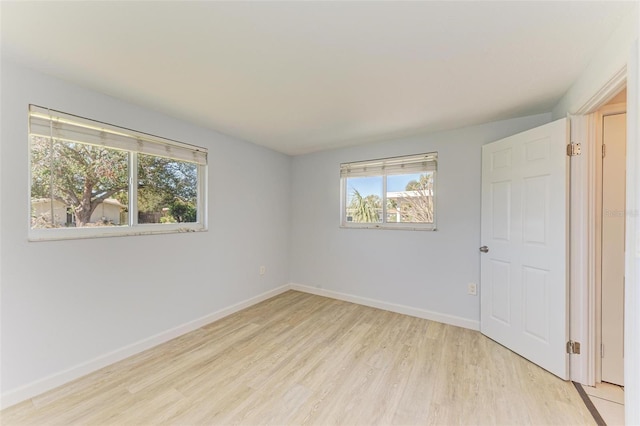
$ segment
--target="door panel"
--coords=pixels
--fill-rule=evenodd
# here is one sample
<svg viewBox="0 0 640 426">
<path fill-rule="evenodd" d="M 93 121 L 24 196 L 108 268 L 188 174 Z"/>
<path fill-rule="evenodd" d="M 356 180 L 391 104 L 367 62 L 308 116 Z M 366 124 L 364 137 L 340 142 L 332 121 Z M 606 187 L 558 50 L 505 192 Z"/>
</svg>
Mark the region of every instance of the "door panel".
<svg viewBox="0 0 640 426">
<path fill-rule="evenodd" d="M 490 288 L 492 300 L 491 307 L 491 316 L 493 320 L 499 321 L 508 326 L 511 322 L 510 305 L 510 265 L 508 262 L 504 262 L 497 260 L 492 260 L 490 263 L 492 284 Z"/>
<path fill-rule="evenodd" d="M 567 120 L 562 119 L 484 146 L 482 154 L 482 194 L 481 245 L 487 245 L 490 251 L 481 254 L 481 329 L 482 333 L 562 378 L 568 378 L 568 358 L 565 350 L 568 333 L 566 260 L 567 252 L 567 188 L 568 158 L 565 153 L 567 138 Z"/>
<path fill-rule="evenodd" d="M 524 192 L 523 196 L 524 206 L 524 218 L 523 222 L 524 230 L 524 244 L 538 244 L 544 246 L 547 240 L 548 206 L 546 202 L 549 196 L 548 180 L 549 176 L 537 176 L 524 179 Z"/>
<path fill-rule="evenodd" d="M 536 338 L 546 343 L 549 341 L 549 326 L 547 318 L 549 317 L 548 307 L 546 303 L 548 290 L 547 282 L 548 271 L 525 266 L 523 269 L 523 286 L 524 330 L 529 336 Z"/>
<path fill-rule="evenodd" d="M 494 240 L 509 241 L 510 237 L 510 204 L 511 186 L 510 182 L 497 182 L 491 184 L 492 200 L 491 213 L 493 217 L 492 220 L 492 236 Z"/>
</svg>

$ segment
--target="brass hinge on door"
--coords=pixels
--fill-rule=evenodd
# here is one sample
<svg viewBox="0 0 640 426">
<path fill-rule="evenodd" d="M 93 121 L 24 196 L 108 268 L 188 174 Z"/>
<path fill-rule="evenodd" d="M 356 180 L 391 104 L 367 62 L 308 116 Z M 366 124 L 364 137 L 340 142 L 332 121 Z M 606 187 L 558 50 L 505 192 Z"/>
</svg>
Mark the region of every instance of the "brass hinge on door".
<svg viewBox="0 0 640 426">
<path fill-rule="evenodd" d="M 581 154 L 581 144 L 579 143 L 571 143 L 567 145 L 567 156 L 576 156 Z"/>
<path fill-rule="evenodd" d="M 566 352 L 569 354 L 580 354 L 580 343 L 571 340 L 567 342 L 566 347 Z"/>
</svg>

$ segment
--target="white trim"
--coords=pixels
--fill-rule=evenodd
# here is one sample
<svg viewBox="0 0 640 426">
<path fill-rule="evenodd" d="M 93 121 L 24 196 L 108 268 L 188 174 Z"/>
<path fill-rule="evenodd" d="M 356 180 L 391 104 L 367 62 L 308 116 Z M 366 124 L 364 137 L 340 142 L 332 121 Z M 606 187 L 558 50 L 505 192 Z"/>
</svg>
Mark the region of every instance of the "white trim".
<svg viewBox="0 0 640 426">
<path fill-rule="evenodd" d="M 470 319 L 412 307 L 349 294 L 294 283 L 290 283 L 290 288 L 294 290 L 358 304 L 385 310 L 415 317 L 434 321 L 473 330 L 480 330 L 480 325 L 479 321 Z"/>
<path fill-rule="evenodd" d="M 638 38 L 638 13 L 639 9 L 637 2 L 634 6 L 619 22 L 614 32 L 609 37 L 599 40 L 603 43 L 591 59 L 589 64 L 553 109 L 552 114 L 555 119 L 565 116 L 567 112 L 577 114 L 586 114 L 594 111 L 586 108 L 603 105 L 596 102 L 607 100 L 606 96 L 600 96 L 602 88 L 610 87 L 625 67 L 629 68 L 629 57 L 630 49 Z"/>
<path fill-rule="evenodd" d="M 99 356 L 93 359 L 25 385 L 19 388 L 4 392 L 0 395 L 0 410 L 31 398 L 119 361 L 202 327 L 210 323 L 218 320 L 289 290 L 289 285 L 281 286 L 212 313 L 188 322 L 139 341 Z"/>
<path fill-rule="evenodd" d="M 592 96 L 575 114 L 585 114 L 592 113 L 610 100 L 616 95 L 625 87 L 627 79 L 627 68 L 626 65 L 620 69 L 607 81 L 605 85 Z"/>
</svg>

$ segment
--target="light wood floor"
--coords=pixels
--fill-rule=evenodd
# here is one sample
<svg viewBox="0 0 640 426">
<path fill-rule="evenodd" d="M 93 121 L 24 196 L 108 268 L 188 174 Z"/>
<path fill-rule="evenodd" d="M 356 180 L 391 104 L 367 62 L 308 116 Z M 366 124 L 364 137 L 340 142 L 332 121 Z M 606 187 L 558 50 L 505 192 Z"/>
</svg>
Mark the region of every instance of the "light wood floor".
<svg viewBox="0 0 640 426">
<path fill-rule="evenodd" d="M 192 424 L 350 425 L 485 424 L 546 424 L 569 425 L 595 424 L 574 386 L 555 377 L 474 331 L 294 291 L 290 291 L 10 408 L 0 412 L 1 425 L 26 424 L 30 425 L 51 424 L 67 425 Z"/>
</svg>

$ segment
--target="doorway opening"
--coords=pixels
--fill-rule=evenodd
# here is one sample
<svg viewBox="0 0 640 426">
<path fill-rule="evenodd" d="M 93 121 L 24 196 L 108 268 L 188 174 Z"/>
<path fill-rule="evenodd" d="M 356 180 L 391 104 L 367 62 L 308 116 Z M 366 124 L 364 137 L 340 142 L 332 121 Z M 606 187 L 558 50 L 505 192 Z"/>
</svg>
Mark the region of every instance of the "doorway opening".
<svg viewBox="0 0 640 426">
<path fill-rule="evenodd" d="M 583 140 L 587 143 L 588 162 L 594 166 L 587 171 L 590 195 L 582 206 L 589 210 L 588 216 L 594 219 L 584 222 L 585 239 L 580 242 L 591 248 L 585 251 L 588 268 L 585 281 L 591 284 L 584 288 L 586 299 L 591 301 L 586 320 L 591 338 L 585 339 L 588 345 L 582 365 L 584 374 L 576 377 L 596 409 L 605 419 L 606 424 L 624 423 L 624 297 L 626 201 L 626 88 L 622 87 L 610 100 L 601 103 L 585 116 L 588 129 Z"/>
<path fill-rule="evenodd" d="M 601 153 L 596 169 L 597 194 L 596 203 L 597 210 L 596 219 L 596 360 L 596 383 L 605 382 L 624 387 L 624 292 L 626 195 L 626 88 L 605 105 L 598 110 L 596 124 L 597 147 L 596 151 Z"/>
</svg>

